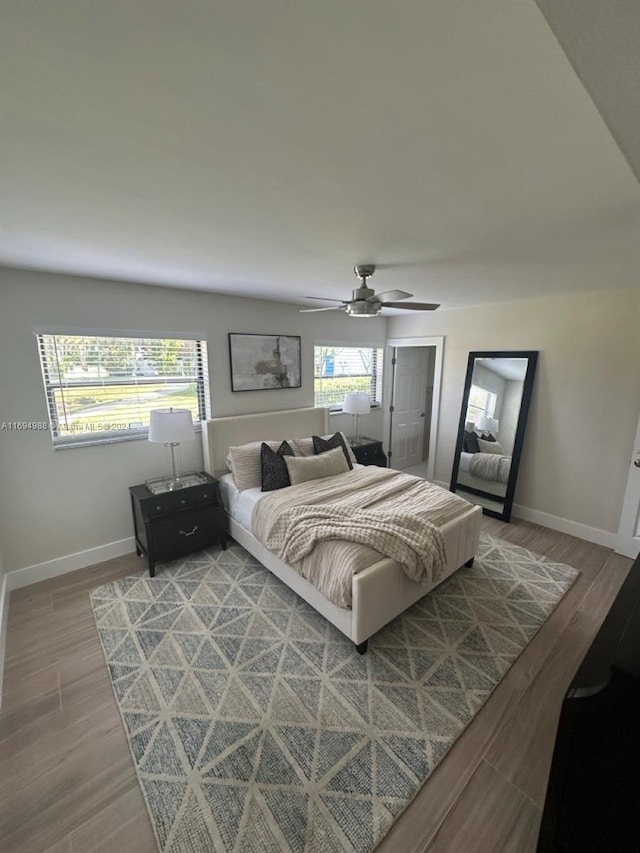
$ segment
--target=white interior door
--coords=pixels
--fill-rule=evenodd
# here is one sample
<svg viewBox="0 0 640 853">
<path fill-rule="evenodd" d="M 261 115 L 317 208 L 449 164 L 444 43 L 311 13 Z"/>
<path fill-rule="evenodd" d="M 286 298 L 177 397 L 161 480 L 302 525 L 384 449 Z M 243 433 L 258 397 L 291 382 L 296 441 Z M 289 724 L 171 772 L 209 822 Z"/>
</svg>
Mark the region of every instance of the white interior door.
<svg viewBox="0 0 640 853">
<path fill-rule="evenodd" d="M 393 408 L 391 420 L 391 463 L 393 468 L 400 469 L 417 465 L 422 462 L 427 422 L 426 402 L 429 364 L 429 347 L 408 346 L 395 348 L 395 357 L 393 391 Z"/>
<path fill-rule="evenodd" d="M 624 499 L 616 547 L 616 552 L 628 557 L 635 559 L 640 552 L 640 421 L 639 421 L 631 460 L 630 461 L 627 484 Z"/>
</svg>

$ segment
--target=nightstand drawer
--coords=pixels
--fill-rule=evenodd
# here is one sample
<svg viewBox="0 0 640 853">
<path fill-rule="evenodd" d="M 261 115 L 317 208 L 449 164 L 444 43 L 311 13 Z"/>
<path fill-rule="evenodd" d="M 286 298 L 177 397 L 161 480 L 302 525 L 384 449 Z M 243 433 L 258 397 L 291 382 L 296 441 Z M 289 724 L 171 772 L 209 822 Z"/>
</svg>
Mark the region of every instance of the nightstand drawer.
<svg viewBox="0 0 640 853">
<path fill-rule="evenodd" d="M 216 507 L 220 505 L 217 484 L 209 483 L 203 485 L 159 494 L 145 499 L 141 502 L 143 514 L 146 518 L 150 518 L 188 509 L 193 509 L 204 506 Z"/>
<path fill-rule="evenodd" d="M 357 456 L 358 460 L 361 464 L 365 464 L 380 456 L 381 451 L 380 445 L 373 445 L 357 448 Z"/>
<path fill-rule="evenodd" d="M 219 539 L 221 530 L 225 524 L 223 511 L 216 509 L 207 509 L 198 511 L 179 513 L 164 522 L 155 524 L 153 532 L 155 549 L 158 554 L 168 555 L 173 554 L 188 553 L 211 544 Z"/>
</svg>

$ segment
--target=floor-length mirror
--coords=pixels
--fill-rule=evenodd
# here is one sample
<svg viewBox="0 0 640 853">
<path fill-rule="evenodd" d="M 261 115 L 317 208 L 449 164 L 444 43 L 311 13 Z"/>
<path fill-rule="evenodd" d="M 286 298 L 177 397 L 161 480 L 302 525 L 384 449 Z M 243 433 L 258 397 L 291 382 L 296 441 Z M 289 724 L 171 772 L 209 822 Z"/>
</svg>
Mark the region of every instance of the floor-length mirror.
<svg viewBox="0 0 640 853">
<path fill-rule="evenodd" d="M 538 351 L 488 351 L 469 354 L 450 489 L 473 502 L 482 505 L 484 512 L 506 521 L 510 520 L 533 385 Z"/>
</svg>

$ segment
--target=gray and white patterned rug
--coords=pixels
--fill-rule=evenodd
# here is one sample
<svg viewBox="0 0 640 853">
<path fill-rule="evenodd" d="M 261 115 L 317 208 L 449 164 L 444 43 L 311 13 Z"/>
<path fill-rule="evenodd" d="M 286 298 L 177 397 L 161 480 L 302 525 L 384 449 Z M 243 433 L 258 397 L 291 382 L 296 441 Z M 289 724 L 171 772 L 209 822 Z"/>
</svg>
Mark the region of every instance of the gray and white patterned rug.
<svg viewBox="0 0 640 853">
<path fill-rule="evenodd" d="M 484 534 L 474 568 L 462 569 L 372 638 L 367 655 L 360 656 L 346 638 L 235 543 L 225 553 L 216 548 L 162 566 L 154 579 L 142 574 L 110 583 L 91 592 L 94 614 L 138 776 L 160 850 L 166 853 L 321 851 L 371 851 L 382 839 L 577 577 L 578 571 Z"/>
</svg>

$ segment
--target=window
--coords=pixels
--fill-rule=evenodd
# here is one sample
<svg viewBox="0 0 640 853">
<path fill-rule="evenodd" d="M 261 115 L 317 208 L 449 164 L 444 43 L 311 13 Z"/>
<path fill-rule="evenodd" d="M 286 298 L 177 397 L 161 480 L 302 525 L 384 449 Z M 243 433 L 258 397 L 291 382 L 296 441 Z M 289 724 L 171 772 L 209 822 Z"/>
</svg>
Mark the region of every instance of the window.
<svg viewBox="0 0 640 853">
<path fill-rule="evenodd" d="M 190 409 L 195 423 L 208 416 L 208 385 L 206 343 L 198 340 L 58 334 L 38 334 L 37 336 L 54 446 L 71 446 L 147 436 L 151 409 L 173 407 Z"/>
<path fill-rule="evenodd" d="M 329 407 L 333 411 L 340 411 L 347 391 L 357 391 L 366 392 L 369 396 L 373 407 L 381 404 L 382 388 L 383 349 L 368 347 L 348 347 L 319 345 L 314 347 L 314 384 L 315 406 Z"/>
<path fill-rule="evenodd" d="M 466 421 L 476 423 L 482 417 L 494 417 L 497 401 L 497 395 L 478 386 L 472 384 L 470 389 L 468 406 L 467 410 Z"/>
</svg>

